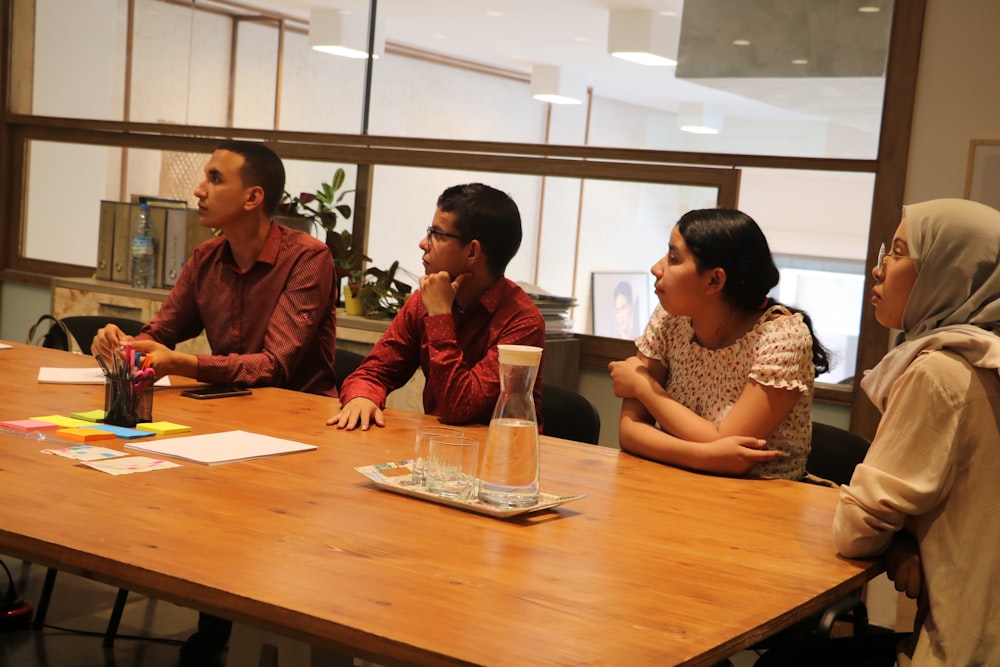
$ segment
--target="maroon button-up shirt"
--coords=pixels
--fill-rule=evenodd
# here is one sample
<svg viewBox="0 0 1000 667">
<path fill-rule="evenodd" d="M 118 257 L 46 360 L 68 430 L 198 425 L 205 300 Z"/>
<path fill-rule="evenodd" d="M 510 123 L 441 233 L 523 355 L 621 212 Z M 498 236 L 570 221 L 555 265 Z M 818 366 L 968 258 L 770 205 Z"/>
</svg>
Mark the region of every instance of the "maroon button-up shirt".
<svg viewBox="0 0 1000 667">
<path fill-rule="evenodd" d="M 498 344 L 517 344 L 544 347 L 544 321 L 536 306 L 522 289 L 506 278 L 501 278 L 469 309 L 461 312 L 456 303 L 451 314 L 428 315 L 418 291 L 411 295 L 371 353 L 342 384 L 341 400 L 344 404 L 356 397 L 366 397 L 384 409 L 387 394 L 406 383 L 418 367 L 422 369 L 426 379 L 423 395 L 424 410 L 447 423 L 488 423 L 500 393 Z M 540 420 L 542 372 L 540 367 L 533 390 L 536 412 Z"/>
<path fill-rule="evenodd" d="M 265 243 L 254 265 L 241 272 L 224 237 L 215 238 L 198 245 L 157 315 L 142 330 L 137 338 L 150 338 L 173 349 L 177 343 L 196 337 L 204 328 L 212 354 L 198 356 L 198 380 L 207 383 L 273 386 L 331 396 L 337 396 L 334 369 L 336 341 L 336 295 L 334 290 L 332 257 L 326 245 L 306 234 L 272 223 Z"/>
</svg>

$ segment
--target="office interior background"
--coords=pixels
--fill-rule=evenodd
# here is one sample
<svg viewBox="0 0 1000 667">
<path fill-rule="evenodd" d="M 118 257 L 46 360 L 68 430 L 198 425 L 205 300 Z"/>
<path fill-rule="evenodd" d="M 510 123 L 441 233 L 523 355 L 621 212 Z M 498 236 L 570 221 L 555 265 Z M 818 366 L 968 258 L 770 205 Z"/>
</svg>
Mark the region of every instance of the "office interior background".
<svg viewBox="0 0 1000 667">
<path fill-rule="evenodd" d="M 737 205 L 759 221 L 784 269 L 780 297 L 810 310 L 825 338 L 859 368 L 826 379 L 854 376 L 880 357 L 890 339 L 865 309 L 873 254 L 897 225 L 899 203 L 966 195 L 971 142 L 1000 140 L 1000 89 L 991 66 L 1000 59 L 1000 6 L 993 0 L 860 1 L 635 1 L 629 6 L 678 23 L 675 67 L 650 68 L 617 61 L 608 54 L 610 3 L 593 0 L 494 3 L 441 0 L 418 20 L 408 0 L 380 0 L 376 16 L 386 40 L 377 60 L 351 60 L 309 49 L 309 8 L 344 9 L 367 25 L 369 3 L 343 0 L 262 3 L 152 0 L 4 0 L 4 114 L 0 184 L 5 192 L 0 247 L 0 338 L 21 341 L 36 318 L 50 309 L 49 277 L 93 273 L 100 201 L 151 193 L 190 200 L 211 145 L 228 134 L 274 141 L 287 162 L 289 192 L 312 191 L 342 165 L 359 191 L 358 223 L 375 266 L 399 260 L 405 272 L 420 273 L 418 242 L 441 190 L 454 183 L 481 180 L 512 193 L 524 217 L 525 240 L 507 275 L 577 299 L 574 329 L 590 341 L 592 272 L 643 272 L 664 253 L 670 228 L 684 210 L 721 203 Z M 875 424 L 863 397 L 849 384 L 821 394 L 816 418 L 864 432 Z M 580 389 L 602 412 L 602 444 L 615 445 L 617 407 L 599 355 L 581 368 Z M 533 73 L 540 66 L 556 67 L 576 84 L 579 105 L 552 105 L 532 99 Z M 694 135 L 679 128 L 692 115 L 719 132 Z M 893 62 L 891 38 L 912 45 L 908 62 Z M 909 71 L 916 79 L 902 100 L 890 94 Z M 598 339 L 587 344 L 612 357 L 621 348 Z M 766 55 L 779 46 L 784 62 L 770 71 Z M 734 44 L 736 26 L 751 32 L 749 45 Z"/>
</svg>

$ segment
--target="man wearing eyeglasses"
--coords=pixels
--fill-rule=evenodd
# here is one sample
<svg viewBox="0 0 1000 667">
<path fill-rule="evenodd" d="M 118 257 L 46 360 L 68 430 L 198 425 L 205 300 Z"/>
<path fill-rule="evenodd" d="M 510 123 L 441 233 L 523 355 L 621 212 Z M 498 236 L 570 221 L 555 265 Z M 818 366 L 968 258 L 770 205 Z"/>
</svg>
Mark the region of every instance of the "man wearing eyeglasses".
<svg viewBox="0 0 1000 667">
<path fill-rule="evenodd" d="M 484 184 L 453 185 L 440 195 L 432 222 L 420 242 L 425 273 L 420 279 L 420 289 L 408 299 L 370 355 L 344 380 L 340 394 L 342 409 L 326 422 L 346 431 L 386 425 L 383 412 L 387 395 L 406 383 L 419 366 L 426 378 L 423 394 L 424 411 L 448 423 L 488 423 L 500 390 L 497 346 L 501 344 L 544 346 L 544 318 L 524 291 L 503 274 L 519 247 L 523 231 L 517 206 L 508 195 Z M 534 387 L 535 412 L 540 414 L 542 374 L 540 369 Z"/>
</svg>

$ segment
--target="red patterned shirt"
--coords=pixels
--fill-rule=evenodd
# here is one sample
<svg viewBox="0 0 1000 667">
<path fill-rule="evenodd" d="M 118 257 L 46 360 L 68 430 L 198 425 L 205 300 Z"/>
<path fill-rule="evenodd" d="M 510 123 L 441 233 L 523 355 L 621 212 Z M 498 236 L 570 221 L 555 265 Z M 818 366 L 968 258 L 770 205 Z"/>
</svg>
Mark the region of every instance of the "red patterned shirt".
<svg viewBox="0 0 1000 667">
<path fill-rule="evenodd" d="M 497 345 L 516 344 L 544 347 L 544 321 L 536 306 L 522 289 L 506 278 L 502 278 L 486 291 L 476 304 L 463 312 L 455 303 L 452 313 L 429 316 L 418 291 L 409 298 L 371 353 L 343 383 L 340 400 L 345 403 L 356 397 L 366 397 L 384 409 L 387 394 L 406 383 L 419 366 L 426 378 L 423 394 L 424 412 L 440 417 L 444 423 L 488 423 L 500 392 Z M 537 413 L 540 418 L 542 371 L 540 367 L 533 393 Z"/>
<path fill-rule="evenodd" d="M 207 383 L 273 386 L 331 396 L 337 396 L 334 371 L 336 312 L 332 257 L 326 245 L 306 234 L 272 223 L 266 241 L 254 265 L 241 272 L 224 237 L 212 239 L 197 246 L 158 314 L 142 330 L 137 338 L 150 338 L 171 348 L 205 330 L 212 355 L 198 355 L 198 380 Z"/>
</svg>

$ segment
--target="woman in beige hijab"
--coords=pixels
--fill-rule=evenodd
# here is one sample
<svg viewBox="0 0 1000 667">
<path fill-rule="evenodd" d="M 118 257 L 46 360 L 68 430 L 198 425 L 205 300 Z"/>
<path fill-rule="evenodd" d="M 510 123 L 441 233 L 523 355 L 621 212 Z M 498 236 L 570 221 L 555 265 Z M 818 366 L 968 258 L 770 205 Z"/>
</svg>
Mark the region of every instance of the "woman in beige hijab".
<svg viewBox="0 0 1000 667">
<path fill-rule="evenodd" d="M 894 347 L 860 384 L 883 415 L 867 457 L 856 469 L 849 485 L 843 486 L 834 522 L 834 538 L 841 554 L 852 559 L 885 555 L 888 574 L 898 590 L 919 601 L 914 632 L 897 645 L 898 634 L 828 641 L 818 650 L 814 642 L 807 653 L 780 650 L 759 660 L 758 665 L 792 664 L 911 665 L 1000 665 L 1000 357 L 1000 212 L 985 205 L 958 199 L 942 199 L 906 206 L 890 247 L 884 248 L 873 274 L 877 282 L 871 293 L 877 319 L 886 327 L 899 330 Z"/>
</svg>

